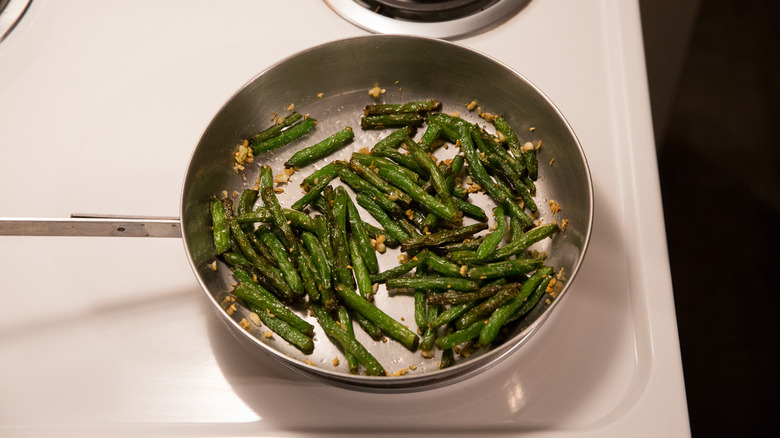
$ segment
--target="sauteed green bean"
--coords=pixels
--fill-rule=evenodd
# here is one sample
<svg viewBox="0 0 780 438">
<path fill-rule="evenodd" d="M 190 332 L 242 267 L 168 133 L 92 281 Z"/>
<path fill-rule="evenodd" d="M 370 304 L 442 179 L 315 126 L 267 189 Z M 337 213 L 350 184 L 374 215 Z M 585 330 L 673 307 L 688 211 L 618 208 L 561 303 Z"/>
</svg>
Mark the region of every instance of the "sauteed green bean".
<svg viewBox="0 0 780 438">
<path fill-rule="evenodd" d="M 460 345 L 489 349 L 501 339 L 501 329 L 523 318 L 544 297 L 555 298 L 555 267 L 546 265 L 543 256 L 527 252 L 530 246 L 565 230 L 565 224 L 534 222 L 539 212 L 533 196 L 539 169 L 535 146 L 522 141 L 503 116 L 485 117 L 489 128 L 439 111 L 442 105 L 434 99 L 400 103 L 368 105 L 360 119 L 363 130 L 389 130 L 379 140 L 366 144 L 363 134 L 346 127 L 322 141 L 300 149 L 285 162 L 285 178 L 275 182 L 270 166 L 262 165 L 254 188 L 243 190 L 236 212 L 230 197 L 213 198 L 209 205 L 216 258 L 225 263 L 237 280 L 231 295 L 246 312 L 255 312 L 259 318 L 249 318 L 263 324 L 307 355 L 316 348 L 311 322 L 316 321 L 344 354 L 349 372 L 383 376 L 389 373 L 369 351 L 386 347 L 379 342 L 367 349 L 354 333 L 353 320 L 375 340 L 387 336 L 413 352 L 419 348 L 424 358 L 440 357 L 440 367 L 450 366 Z M 292 111 L 287 117 L 243 142 L 257 155 L 292 143 L 292 148 L 306 141 L 306 135 L 315 129 L 316 121 Z M 374 299 L 380 294 L 390 300 L 413 294 L 414 327 L 385 312 Z M 282 206 L 275 184 L 287 184 L 296 171 L 304 175 L 299 185 L 306 192 L 290 206 Z M 354 151 L 347 161 L 332 160 L 314 171 L 307 166 L 325 159 L 353 142 Z M 391 250 L 398 255 L 398 266 L 382 268 L 378 255 Z M 475 200 L 477 196 L 494 201 L 492 222 Z M 450 158 L 442 159 L 435 154 L 448 149 Z"/>
</svg>

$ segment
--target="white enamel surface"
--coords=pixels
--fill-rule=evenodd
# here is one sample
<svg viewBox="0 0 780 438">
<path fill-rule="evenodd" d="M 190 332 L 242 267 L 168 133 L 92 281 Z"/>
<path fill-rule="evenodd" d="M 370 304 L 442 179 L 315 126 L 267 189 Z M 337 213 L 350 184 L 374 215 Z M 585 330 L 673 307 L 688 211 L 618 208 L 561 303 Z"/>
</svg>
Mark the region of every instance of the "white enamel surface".
<svg viewBox="0 0 780 438">
<path fill-rule="evenodd" d="M 191 273 L 181 241 L 174 239 L 0 237 L 0 435 L 36 435 L 135 434 L 299 436 L 407 432 L 429 436 L 461 431 L 484 436 L 494 433 L 523 433 L 533 436 L 685 436 L 689 434 L 645 78 L 638 7 L 630 1 L 534 1 L 500 28 L 458 42 L 494 56 L 528 77 L 556 103 L 571 124 L 585 149 L 593 176 L 596 205 L 595 226 L 589 251 L 575 284 L 551 318 L 525 347 L 492 369 L 456 385 L 415 394 L 375 395 L 340 389 L 304 378 L 268 357 L 247 352 L 222 325 Z M 335 14 L 322 1 L 165 2 L 75 1 L 33 1 L 25 17 L 0 46 L 0 184 L 4 201 L 0 216 L 66 217 L 73 212 L 176 216 L 186 162 L 204 127 L 224 101 L 249 78 L 281 58 L 322 42 L 366 33 Z"/>
</svg>

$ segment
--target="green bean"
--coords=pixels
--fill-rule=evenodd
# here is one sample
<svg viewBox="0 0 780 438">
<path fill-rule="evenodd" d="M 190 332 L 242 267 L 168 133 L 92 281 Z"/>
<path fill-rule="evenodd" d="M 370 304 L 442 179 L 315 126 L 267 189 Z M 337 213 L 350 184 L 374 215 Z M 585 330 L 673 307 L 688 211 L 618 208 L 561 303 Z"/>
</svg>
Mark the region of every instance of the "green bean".
<svg viewBox="0 0 780 438">
<path fill-rule="evenodd" d="M 351 316 L 348 310 L 344 306 L 339 306 L 337 310 L 337 317 L 339 325 L 352 337 L 354 337 L 354 329 Z M 356 356 L 348 351 L 344 351 L 350 373 L 357 373 L 359 362 Z"/>
<path fill-rule="evenodd" d="M 454 352 L 453 348 L 447 348 L 442 351 L 441 358 L 438 367 L 440 369 L 444 369 L 454 365 L 455 361 L 454 356 Z"/>
<path fill-rule="evenodd" d="M 250 189 L 246 189 L 241 192 L 237 208 L 237 216 L 252 211 L 254 205 L 257 200 L 259 194 L 258 190 Z"/>
<path fill-rule="evenodd" d="M 308 118 L 298 123 L 297 123 L 282 131 L 277 135 L 269 139 L 259 143 L 251 145 L 251 149 L 255 155 L 282 147 L 304 136 L 314 129 L 316 125 L 316 119 Z"/>
<path fill-rule="evenodd" d="M 430 227 L 432 224 L 427 224 L 426 222 L 427 217 L 431 215 L 431 214 L 426 215 L 415 209 L 410 208 L 405 211 L 405 214 L 411 224 L 419 230 L 424 231 L 424 227 L 427 225 Z M 415 232 L 415 236 L 420 233 Z M 435 215 L 432 216 L 436 217 Z"/>
<path fill-rule="evenodd" d="M 522 148 L 519 140 L 515 132 L 502 116 L 497 116 L 491 120 L 491 122 L 497 131 L 501 133 L 504 136 L 506 144 L 509 149 L 516 158 L 520 159 L 522 155 Z"/>
<path fill-rule="evenodd" d="M 308 336 L 312 336 L 314 332 L 314 326 L 304 320 L 284 305 L 278 298 L 258 284 L 254 282 L 241 282 L 234 288 L 233 293 L 239 298 L 248 303 L 250 303 L 277 318 L 287 323 L 295 329 Z"/>
<path fill-rule="evenodd" d="M 402 241 L 402 251 L 406 251 L 413 249 L 434 246 L 438 246 L 462 240 L 475 234 L 487 228 L 487 224 L 483 223 L 477 223 L 450 230 L 445 230 L 430 234 L 418 236 L 406 239 Z"/>
<path fill-rule="evenodd" d="M 290 221 L 291 225 L 302 230 L 313 231 L 317 228 L 313 219 L 304 213 L 288 208 L 281 208 L 283 220 Z M 269 223 L 273 222 L 274 217 L 270 209 L 263 207 L 259 207 L 254 210 L 234 217 L 238 223 L 243 224 L 260 222 L 265 223 Z"/>
<path fill-rule="evenodd" d="M 481 302 L 462 315 L 455 323 L 456 328 L 460 330 L 469 326 L 479 320 L 483 320 L 499 307 L 511 299 L 517 296 L 520 290 L 520 286 L 516 283 L 512 283 L 503 286 L 494 294 L 487 299 Z"/>
<path fill-rule="evenodd" d="M 337 305 L 337 300 L 332 285 L 332 264 L 335 259 L 335 255 L 332 244 L 330 227 L 328 217 L 320 215 L 314 219 L 317 225 L 316 230 L 319 242 L 325 255 L 327 263 L 322 268 L 321 282 L 323 287 L 320 291 L 322 302 L 329 310 L 335 309 Z M 326 280 L 325 273 L 329 273 Z M 306 244 L 306 240 L 304 240 L 304 247 Z"/>
<path fill-rule="evenodd" d="M 484 129 L 481 128 L 472 130 L 472 139 L 476 147 L 486 155 L 494 155 L 507 165 L 513 175 L 518 178 L 526 175 L 526 170 L 523 163 L 512 155 L 502 146 L 497 138 L 489 134 Z"/>
<path fill-rule="evenodd" d="M 323 307 L 313 304 L 311 307 L 317 319 L 325 332 L 330 338 L 335 340 L 345 351 L 355 356 L 358 360 L 367 370 L 369 374 L 376 376 L 383 376 L 387 374 L 382 366 L 355 337 L 351 335 L 343 328 L 337 324 Z"/>
<path fill-rule="evenodd" d="M 457 251 L 476 251 L 476 250 L 484 239 L 485 238 L 480 236 L 476 238 L 461 242 L 448 244 L 441 247 L 444 251 L 449 253 Z"/>
<path fill-rule="evenodd" d="M 499 259 L 508 257 L 520 253 L 533 244 L 542 240 L 556 233 L 559 229 L 558 225 L 553 223 L 538 226 L 528 231 L 523 234 L 513 238 L 512 242 L 497 249 L 492 259 Z"/>
<path fill-rule="evenodd" d="M 379 175 L 385 178 L 392 184 L 402 190 L 414 200 L 425 206 L 429 211 L 446 220 L 453 220 L 457 217 L 458 211 L 454 206 L 443 203 L 435 199 L 431 195 L 424 191 L 413 181 L 401 173 L 395 170 L 387 168 L 379 168 Z"/>
<path fill-rule="evenodd" d="M 220 257 L 230 266 L 232 270 L 239 269 L 248 270 L 255 270 L 255 268 L 252 264 L 246 257 L 241 254 L 232 252 L 224 252 Z"/>
<path fill-rule="evenodd" d="M 252 264 L 268 281 L 275 291 L 279 293 L 283 299 L 290 300 L 294 298 L 295 294 L 286 282 L 281 272 L 257 254 L 246 235 L 241 228 L 237 221 L 231 220 L 229 222 L 232 235 L 240 247 L 243 254 Z"/>
<path fill-rule="evenodd" d="M 322 179 L 327 178 L 331 180 L 337 176 L 337 172 L 341 162 L 337 161 L 336 162 L 332 162 L 315 171 L 306 177 L 302 182 L 300 186 L 306 191 L 308 191 L 314 186 L 318 184 Z"/>
<path fill-rule="evenodd" d="M 502 116 L 500 116 L 495 118 L 492 122 L 497 131 L 501 132 L 506 138 L 507 145 L 515 156 L 516 157 L 523 160 L 529 178 L 534 182 L 538 177 L 538 165 L 536 159 L 536 153 L 534 148 L 527 150 L 522 146 L 515 132 Z"/>
<path fill-rule="evenodd" d="M 353 313 L 354 319 L 360 326 L 373 340 L 378 341 L 384 339 L 384 335 L 381 329 L 375 324 L 362 315 L 358 313 Z"/>
<path fill-rule="evenodd" d="M 452 305 L 445 310 L 440 312 L 438 316 L 431 322 L 428 324 L 433 328 L 437 328 L 448 324 L 458 318 L 479 302 L 477 300 L 473 300 Z"/>
<path fill-rule="evenodd" d="M 226 252 L 230 249 L 230 229 L 227 216 L 222 202 L 214 198 L 210 203 L 210 209 L 212 220 L 213 237 L 217 256 Z"/>
<path fill-rule="evenodd" d="M 505 200 L 501 205 L 509 214 L 511 216 L 517 217 L 525 229 L 533 225 L 533 221 L 520 207 L 514 199 L 514 197 L 510 189 L 498 178 L 495 182 L 495 186 L 497 189 L 505 194 Z"/>
<path fill-rule="evenodd" d="M 440 133 L 440 137 L 447 141 L 457 144 L 458 140 L 458 125 L 447 122 L 438 118 L 429 117 L 426 121 L 430 124 L 437 124 L 441 126 Z"/>
<path fill-rule="evenodd" d="M 484 299 L 494 295 L 503 287 L 503 285 L 493 284 L 482 286 L 479 290 L 470 292 L 448 291 L 432 295 L 427 299 L 428 304 L 459 304 L 464 302 Z"/>
<path fill-rule="evenodd" d="M 475 250 L 458 250 L 447 253 L 447 258 L 451 261 L 458 264 L 464 265 L 471 266 L 483 263 L 483 261 L 478 258 Z"/>
<path fill-rule="evenodd" d="M 424 265 L 432 270 L 449 277 L 463 277 L 460 266 L 457 265 L 441 257 L 434 253 L 425 251 L 428 253 L 424 257 Z"/>
<path fill-rule="evenodd" d="M 300 332 L 281 319 L 274 316 L 263 309 L 254 306 L 250 304 L 249 307 L 269 329 L 306 354 L 312 353 L 314 348 L 314 343 L 312 338 Z"/>
<path fill-rule="evenodd" d="M 284 235 L 284 242 L 283 242 L 294 260 L 297 260 L 299 252 L 297 240 L 286 218 L 275 194 L 270 187 L 266 187 L 262 192 L 261 195 L 266 207 L 272 214 L 272 219 L 273 223 Z"/>
<path fill-rule="evenodd" d="M 272 217 L 271 213 L 268 208 L 262 207 L 258 207 L 253 210 L 235 216 L 235 220 L 239 223 L 243 225 L 244 224 L 260 222 L 266 223 L 271 221 Z"/>
<path fill-rule="evenodd" d="M 461 125 L 458 128 L 460 146 L 468 165 L 469 173 L 474 181 L 487 191 L 497 204 L 501 205 L 512 214 L 516 214 L 516 208 L 512 208 L 511 204 L 515 204 L 513 200 L 507 198 L 507 193 L 499 188 L 499 187 L 483 166 L 475 149 L 473 144 L 471 131 L 467 125 Z M 479 129 L 475 127 L 472 129 Z"/>
<path fill-rule="evenodd" d="M 391 317 L 356 293 L 354 290 L 343 284 L 337 284 L 336 291 L 347 307 L 364 316 L 379 327 L 385 334 L 399 342 L 405 347 L 411 351 L 415 351 L 419 343 L 419 339 L 417 335 L 402 324 Z"/>
<path fill-rule="evenodd" d="M 396 130 L 390 134 L 381 139 L 374 145 L 373 149 L 377 149 L 388 148 L 393 149 L 398 147 L 404 139 L 408 138 L 413 134 L 415 130 L 413 126 L 405 126 Z"/>
<path fill-rule="evenodd" d="M 361 251 L 354 236 L 350 236 L 349 241 L 349 251 L 351 259 L 351 264 L 357 287 L 358 292 L 366 299 L 372 299 L 373 293 L 370 275 L 362 256 Z"/>
<path fill-rule="evenodd" d="M 509 224 L 509 228 L 508 243 L 514 242 L 523 235 L 523 228 L 524 228 L 517 218 L 513 217 L 510 217 Z"/>
<path fill-rule="evenodd" d="M 441 105 L 439 101 L 432 99 L 426 99 L 428 100 L 413 101 L 400 104 L 379 104 L 367 105 L 364 110 L 364 115 L 394 114 L 403 113 L 416 113 L 437 110 Z"/>
<path fill-rule="evenodd" d="M 544 279 L 552 273 L 552 268 L 546 266 L 539 269 L 527 280 L 523 284 L 517 296 L 500 307 L 493 312 L 487 322 L 484 334 L 480 334 L 479 344 L 482 346 L 487 346 L 494 340 L 499 330 L 518 310 Z"/>
<path fill-rule="evenodd" d="M 318 183 L 310 188 L 309 191 L 294 203 L 292 204 L 291 209 L 301 211 L 307 206 L 316 198 L 320 196 L 323 189 L 330 184 L 335 175 L 334 175 L 321 178 Z"/>
<path fill-rule="evenodd" d="M 354 282 L 353 275 L 349 268 L 350 264 L 350 256 L 346 226 L 346 202 L 348 195 L 343 187 L 337 187 L 332 209 L 332 214 L 330 218 L 331 238 L 335 256 L 333 265 L 336 281 L 354 288 Z"/>
<path fill-rule="evenodd" d="M 351 198 L 347 197 L 346 201 L 347 213 L 347 219 L 352 237 L 355 239 L 357 247 L 359 248 L 361 257 L 364 262 L 369 273 L 377 273 L 379 268 L 377 256 L 375 251 L 371 244 L 369 235 L 367 231 L 356 207 Z"/>
<path fill-rule="evenodd" d="M 514 170 L 510 167 L 508 163 L 501 158 L 496 154 L 486 154 L 480 158 L 482 163 L 485 168 L 491 170 L 493 174 L 497 175 L 514 189 L 519 188 L 526 189 L 521 179 Z"/>
<path fill-rule="evenodd" d="M 302 248 L 298 258 L 297 264 L 300 276 L 306 293 L 311 301 L 321 301 L 320 287 L 313 262 L 306 250 Z"/>
<path fill-rule="evenodd" d="M 486 279 L 495 278 L 528 273 L 536 269 L 542 265 L 542 260 L 536 259 L 517 259 L 515 260 L 510 260 L 490 263 L 485 265 L 470 268 L 466 273 L 467 277 L 471 279 Z"/>
<path fill-rule="evenodd" d="M 431 350 L 433 349 L 437 331 L 437 329 L 431 327 L 430 325 L 438 315 L 441 307 L 437 305 L 427 305 L 427 317 L 423 332 L 422 339 L 420 343 L 420 348 L 423 352 L 423 357 L 428 357 L 432 356 Z"/>
<path fill-rule="evenodd" d="M 299 120 L 304 116 L 294 111 L 285 118 L 278 119 L 274 125 L 248 138 L 248 142 L 250 146 L 256 145 L 272 138 L 279 134 L 284 128 L 290 126 Z"/>
<path fill-rule="evenodd" d="M 402 153 L 395 149 L 389 148 L 375 148 L 372 152 L 375 156 L 384 157 L 395 163 L 393 167 L 384 166 L 378 168 L 389 168 L 398 171 L 399 166 L 408 169 L 421 177 L 426 178 L 428 177 L 427 170 L 418 164 L 414 158 L 408 155 Z"/>
<path fill-rule="evenodd" d="M 411 222 L 404 218 L 397 218 L 396 223 L 410 236 L 415 236 L 420 235 L 420 233 Z"/>
<path fill-rule="evenodd" d="M 421 137 L 419 143 L 422 149 L 427 152 L 431 151 L 436 140 L 440 138 L 442 127 L 439 123 L 429 123 L 425 131 Z"/>
<path fill-rule="evenodd" d="M 481 260 L 486 260 L 495 252 L 499 244 L 504 238 L 507 226 L 504 210 L 499 205 L 493 209 L 493 214 L 495 219 L 496 229 L 487 235 L 476 251 L 477 258 Z"/>
<path fill-rule="evenodd" d="M 432 213 L 428 213 L 423 219 L 419 226 L 419 227 L 423 234 L 427 234 L 431 232 L 438 224 L 439 226 L 440 218 Z"/>
<path fill-rule="evenodd" d="M 340 168 L 338 171 L 339 178 L 349 186 L 357 193 L 367 196 L 373 200 L 376 204 L 393 217 L 400 217 L 402 214 L 401 208 L 384 193 L 369 183 L 347 168 Z"/>
<path fill-rule="evenodd" d="M 239 266 L 231 264 L 230 268 L 235 277 L 238 282 L 251 283 L 257 283 L 254 277 L 254 274 Z M 233 253 L 234 256 L 243 257 L 243 256 Z"/>
<path fill-rule="evenodd" d="M 393 237 L 388 235 L 386 231 L 375 226 L 369 223 L 364 221 L 363 224 L 367 232 L 372 239 L 377 239 L 381 236 L 385 237 L 384 244 L 386 247 L 393 248 L 400 246 L 400 241 L 399 241 Z"/>
<path fill-rule="evenodd" d="M 448 349 L 466 342 L 479 336 L 485 324 L 485 321 L 478 321 L 465 328 L 444 336 L 437 338 L 435 342 L 436 346 L 441 349 Z"/>
<path fill-rule="evenodd" d="M 412 202 L 411 198 L 400 190 L 390 184 L 367 166 L 364 165 L 356 160 L 351 160 L 349 164 L 351 170 L 381 191 L 388 195 L 388 196 L 392 201 L 394 196 L 396 198 L 407 204 Z"/>
<path fill-rule="evenodd" d="M 273 170 L 269 165 L 265 164 L 261 166 L 261 167 L 256 180 L 255 188 L 260 194 L 267 187 L 273 188 L 274 181 Z"/>
<path fill-rule="evenodd" d="M 414 113 L 401 113 L 397 114 L 386 114 L 363 116 L 360 121 L 362 129 L 382 129 L 391 127 L 395 127 L 411 125 L 421 125 L 425 118 L 422 115 Z"/>
<path fill-rule="evenodd" d="M 410 278 L 406 277 L 398 278 L 391 278 L 387 280 L 387 289 L 407 288 L 441 290 L 475 291 L 479 289 L 479 283 L 473 280 L 462 278 L 432 276 L 421 278 Z"/>
<path fill-rule="evenodd" d="M 449 204 L 451 208 L 455 209 L 448 186 L 446 179 L 438 165 L 429 157 L 427 153 L 419 144 L 412 140 L 407 140 L 405 143 L 410 151 L 412 156 L 421 167 L 425 168 L 429 175 L 429 179 L 434 189 L 439 196 L 441 201 L 445 204 Z"/>
<path fill-rule="evenodd" d="M 475 205 L 461 199 L 453 196 L 451 198 L 455 205 L 457 209 L 463 212 L 464 216 L 470 217 L 479 221 L 487 221 L 488 217 L 483 209 Z"/>
<path fill-rule="evenodd" d="M 420 178 L 419 174 L 407 168 L 403 167 L 392 161 L 380 156 L 367 154 L 353 153 L 351 160 L 357 161 L 366 166 L 378 168 L 388 168 L 395 169 L 414 181 L 418 182 Z"/>
<path fill-rule="evenodd" d="M 427 326 L 427 309 L 426 298 L 429 291 L 425 289 L 415 289 L 414 294 L 414 314 L 415 322 L 418 328 L 421 329 Z M 428 275 L 425 265 L 420 265 L 415 272 L 415 278 L 419 277 L 423 278 Z"/>
<path fill-rule="evenodd" d="M 546 294 L 548 286 L 553 279 L 551 275 L 545 275 L 541 282 L 536 287 L 529 297 L 526 298 L 521 307 L 516 311 L 506 320 L 505 325 L 517 319 L 522 317 L 533 309 L 538 304 L 542 297 Z"/>
<path fill-rule="evenodd" d="M 328 257 L 323 245 L 315 235 L 309 232 L 302 232 L 301 237 L 305 247 L 308 251 L 318 274 L 322 282 L 322 287 L 328 289 L 332 289 L 331 280 L 331 272 L 329 260 L 333 259 Z"/>
<path fill-rule="evenodd" d="M 344 147 L 354 139 L 354 133 L 351 127 L 346 127 L 330 136 L 324 140 L 306 148 L 300 150 L 291 156 L 285 163 L 285 167 L 292 168 L 290 167 L 300 168 L 312 163 L 333 153 Z"/>
<path fill-rule="evenodd" d="M 329 262 L 335 258 L 331 241 L 331 236 L 329 223 L 327 217 L 323 215 L 319 215 L 315 217 L 315 226 L 316 224 L 315 232 L 319 242 L 325 255 L 325 260 Z M 304 244 L 306 244 L 306 240 L 304 240 Z"/>
<path fill-rule="evenodd" d="M 403 228 L 402 228 L 379 207 L 374 200 L 367 196 L 359 193 L 355 198 L 358 204 L 368 211 L 368 213 L 376 219 L 389 235 L 398 241 L 402 241 L 410 237 Z"/>
<path fill-rule="evenodd" d="M 274 234 L 264 227 L 260 227 L 257 231 L 258 236 L 261 242 L 269 248 L 286 282 L 295 295 L 303 295 L 305 292 L 303 284 L 295 264 L 289 260 L 288 252 L 285 247 Z M 297 259 L 294 261 L 297 263 Z"/>
<path fill-rule="evenodd" d="M 384 283 L 393 278 L 398 278 L 409 272 L 424 262 L 424 256 L 420 255 L 413 257 L 404 263 L 403 263 L 393 268 L 387 270 L 380 273 L 371 275 L 371 281 L 374 283 Z"/>
<path fill-rule="evenodd" d="M 430 113 L 428 117 L 429 122 L 439 123 L 444 126 L 448 125 L 456 127 L 465 126 L 470 127 L 474 125 L 462 118 L 448 114 L 442 113 Z"/>
</svg>

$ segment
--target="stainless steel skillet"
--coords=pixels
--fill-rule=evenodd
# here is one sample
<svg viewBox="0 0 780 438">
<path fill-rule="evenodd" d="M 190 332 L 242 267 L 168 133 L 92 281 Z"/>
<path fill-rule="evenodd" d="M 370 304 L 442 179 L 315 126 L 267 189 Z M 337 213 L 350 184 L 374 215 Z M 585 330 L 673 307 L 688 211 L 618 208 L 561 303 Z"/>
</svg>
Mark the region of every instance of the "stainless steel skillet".
<svg viewBox="0 0 780 438">
<path fill-rule="evenodd" d="M 593 189 L 585 155 L 570 126 L 552 103 L 533 84 L 503 64 L 477 52 L 449 42 L 410 36 L 373 35 L 330 42 L 295 54 L 257 75 L 235 93 L 213 117 L 193 153 L 183 181 L 180 220 L 152 218 L 80 218 L 57 220 L 0 220 L 0 234 L 181 236 L 193 269 L 207 296 L 235 336 L 252 349 L 261 350 L 303 374 L 347 387 L 375 391 L 414 391 L 449 384 L 486 369 L 519 348 L 534 334 L 568 291 L 586 252 L 593 221 Z M 544 301 L 497 346 L 487 351 L 478 350 L 468 359 L 460 358 L 452 368 L 438 369 L 438 357 L 425 358 L 391 341 L 376 343 L 357 329 L 359 338 L 394 377 L 374 377 L 350 374 L 339 350 L 317 328 L 315 352 L 306 356 L 277 337 L 264 337 L 265 328 L 253 326 L 247 331 L 238 324 L 247 314 L 241 309 L 230 314 L 221 305 L 235 281 L 227 268 L 218 263 L 216 268 L 208 211 L 208 198 L 225 190 L 230 194 L 253 186 L 260 164 L 268 164 L 277 172 L 282 171 L 284 161 L 296 150 L 320 140 L 348 125 L 357 131 L 355 142 L 327 160 L 348 158 L 352 151 L 371 145 L 388 132 L 359 130 L 359 120 L 364 105 L 377 102 L 400 102 L 432 97 L 443 102 L 445 112 L 457 111 L 463 118 L 487 124 L 465 106 L 475 100 L 483 111 L 503 115 L 524 141 L 542 141 L 537 198 L 543 222 L 568 220 L 565 231 L 542 243 L 537 249 L 549 253 L 547 263 L 563 271 L 564 285 L 555 299 Z M 318 120 L 317 132 L 287 147 L 259 156 L 243 170 L 236 172 L 234 154 L 240 141 L 270 125 L 273 114 L 284 114 L 291 107 Z M 413 326 L 412 298 L 380 289 L 374 302 L 390 315 Z M 298 186 L 301 179 L 322 165 L 322 161 L 305 167 L 293 176 L 279 199 L 288 205 L 302 193 Z M 397 265 L 397 252 L 389 251 L 379 260 L 382 270 Z M 376 85 L 385 90 L 377 100 L 367 92 Z M 551 200 L 563 208 L 555 215 L 546 207 Z"/>
</svg>

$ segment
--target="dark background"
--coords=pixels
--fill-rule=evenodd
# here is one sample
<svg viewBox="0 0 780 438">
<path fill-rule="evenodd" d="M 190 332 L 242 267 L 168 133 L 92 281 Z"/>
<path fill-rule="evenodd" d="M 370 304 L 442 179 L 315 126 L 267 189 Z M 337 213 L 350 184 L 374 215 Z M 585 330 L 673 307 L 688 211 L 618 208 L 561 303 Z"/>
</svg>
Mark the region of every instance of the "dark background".
<svg viewBox="0 0 780 438">
<path fill-rule="evenodd" d="M 690 34 L 675 41 L 677 49 L 664 50 L 664 35 L 673 35 L 680 28 L 675 26 L 676 6 L 662 11 L 651 1 L 641 2 L 646 49 L 668 243 L 691 429 L 694 436 L 780 436 L 779 344 L 780 322 L 780 292 L 776 275 L 780 274 L 780 96 L 780 0 L 738 1 L 710 0 L 694 1 L 696 7 L 678 10 L 680 14 L 691 12 Z M 678 69 L 666 65 L 678 52 L 682 54 Z"/>
</svg>

